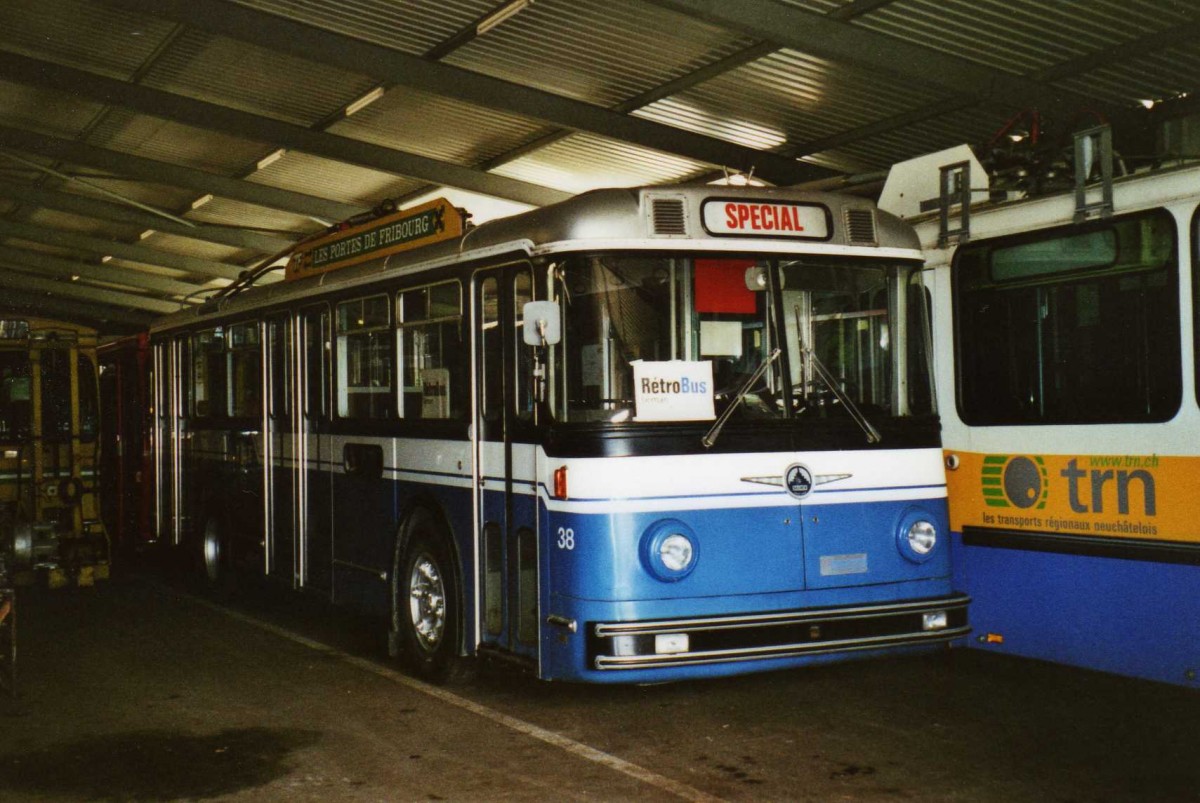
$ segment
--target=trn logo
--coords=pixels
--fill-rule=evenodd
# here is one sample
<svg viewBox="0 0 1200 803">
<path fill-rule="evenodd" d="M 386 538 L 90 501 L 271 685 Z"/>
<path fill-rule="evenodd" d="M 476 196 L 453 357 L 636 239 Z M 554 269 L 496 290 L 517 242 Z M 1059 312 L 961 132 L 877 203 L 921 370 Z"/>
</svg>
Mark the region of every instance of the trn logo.
<svg viewBox="0 0 1200 803">
<path fill-rule="evenodd" d="M 981 473 L 981 486 L 985 504 L 989 507 L 1031 509 L 1044 509 L 1048 494 L 1047 468 L 1041 456 L 1028 457 L 1023 456 L 989 455 L 984 458 Z"/>
</svg>

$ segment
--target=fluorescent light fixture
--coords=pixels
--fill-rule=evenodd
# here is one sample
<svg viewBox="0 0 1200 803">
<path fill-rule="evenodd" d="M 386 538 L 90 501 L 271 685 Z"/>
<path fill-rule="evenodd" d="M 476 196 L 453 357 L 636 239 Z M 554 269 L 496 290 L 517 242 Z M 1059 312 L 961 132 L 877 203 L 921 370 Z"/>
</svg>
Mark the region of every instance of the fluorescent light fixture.
<svg viewBox="0 0 1200 803">
<path fill-rule="evenodd" d="M 476 27 L 476 35 L 482 35 L 514 16 L 531 4 L 534 0 L 514 0 L 501 7 L 478 23 Z"/>
<path fill-rule="evenodd" d="M 279 160 L 287 153 L 286 149 L 280 148 L 264 157 L 256 163 L 256 169 L 262 171 Z"/>
<path fill-rule="evenodd" d="M 100 261 L 104 264 L 108 263 L 113 259 L 113 255 L 106 255 L 101 257 Z"/>
<path fill-rule="evenodd" d="M 347 106 L 343 114 L 347 117 L 354 114 L 383 97 L 385 93 L 384 87 L 380 86 L 373 89 Z"/>
<path fill-rule="evenodd" d="M 195 210 L 214 200 L 214 195 L 210 193 L 202 196 L 193 201 L 190 206 L 192 210 Z"/>
<path fill-rule="evenodd" d="M 147 229 L 139 234 L 138 240 L 144 240 L 156 233 L 156 230 L 152 229 Z"/>
</svg>

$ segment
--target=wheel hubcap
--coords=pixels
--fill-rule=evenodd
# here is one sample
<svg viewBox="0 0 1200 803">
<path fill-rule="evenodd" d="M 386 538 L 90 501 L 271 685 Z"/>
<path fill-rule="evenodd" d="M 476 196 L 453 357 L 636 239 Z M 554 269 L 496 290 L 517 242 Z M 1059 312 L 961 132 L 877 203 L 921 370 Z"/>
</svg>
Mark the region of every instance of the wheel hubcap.
<svg viewBox="0 0 1200 803">
<path fill-rule="evenodd" d="M 206 573 L 210 581 L 215 581 L 220 573 L 221 547 L 219 533 L 214 525 L 210 524 L 205 530 L 203 546 L 203 553 Z"/>
<path fill-rule="evenodd" d="M 440 643 L 445 633 L 445 589 L 442 577 L 435 561 L 429 555 L 421 554 L 416 559 L 413 564 L 409 582 L 410 594 L 410 616 L 417 639 L 425 650 L 431 652 L 435 650 Z"/>
</svg>

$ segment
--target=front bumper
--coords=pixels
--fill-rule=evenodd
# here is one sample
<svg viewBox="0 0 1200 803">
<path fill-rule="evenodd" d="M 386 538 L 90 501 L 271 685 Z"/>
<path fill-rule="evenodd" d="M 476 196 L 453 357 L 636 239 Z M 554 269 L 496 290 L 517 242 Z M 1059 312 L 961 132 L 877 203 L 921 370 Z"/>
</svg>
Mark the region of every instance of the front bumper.
<svg viewBox="0 0 1200 803">
<path fill-rule="evenodd" d="M 947 642 L 970 633 L 967 614 L 969 596 L 956 594 L 941 598 L 795 611 L 632 622 L 593 622 L 587 628 L 589 666 L 604 671 L 697 666 L 844 653 Z"/>
</svg>

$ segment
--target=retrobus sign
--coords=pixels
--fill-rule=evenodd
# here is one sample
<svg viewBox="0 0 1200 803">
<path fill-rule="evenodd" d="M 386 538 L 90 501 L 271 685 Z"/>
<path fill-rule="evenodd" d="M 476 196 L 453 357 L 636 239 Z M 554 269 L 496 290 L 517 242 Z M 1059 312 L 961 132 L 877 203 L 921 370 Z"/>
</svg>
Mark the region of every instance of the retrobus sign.
<svg viewBox="0 0 1200 803">
<path fill-rule="evenodd" d="M 329 234 L 298 246 L 289 259 L 285 272 L 285 280 L 292 280 L 351 266 L 359 263 L 461 236 L 464 229 L 464 215 L 445 199 L 436 199 L 425 204 L 374 219 L 368 222 Z"/>
<path fill-rule="evenodd" d="M 829 212 L 825 206 L 817 204 L 744 199 L 726 199 L 709 199 L 702 204 L 702 217 L 705 229 L 709 234 L 721 236 L 781 237 L 788 238 L 826 240 L 830 238 Z"/>
</svg>

